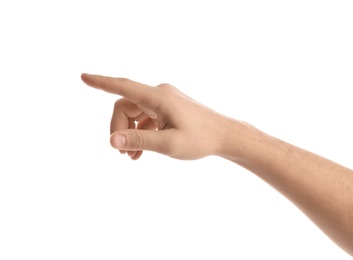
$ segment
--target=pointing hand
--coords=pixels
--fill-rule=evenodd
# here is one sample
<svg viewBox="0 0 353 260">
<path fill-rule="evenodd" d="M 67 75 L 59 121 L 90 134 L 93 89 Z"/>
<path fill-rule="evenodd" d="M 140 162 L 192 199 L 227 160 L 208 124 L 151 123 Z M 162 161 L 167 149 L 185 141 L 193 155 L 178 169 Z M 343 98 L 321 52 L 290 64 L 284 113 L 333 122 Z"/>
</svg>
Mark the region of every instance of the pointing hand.
<svg viewBox="0 0 353 260">
<path fill-rule="evenodd" d="M 82 74 L 81 78 L 89 86 L 122 96 L 115 104 L 111 122 L 111 145 L 122 153 L 126 153 L 133 159 L 138 159 L 141 155 L 143 150 L 148 150 L 153 151 L 179 159 L 196 159 L 215 154 L 219 151 L 221 145 L 222 129 L 221 125 L 226 121 L 224 117 L 205 107 L 191 99 L 169 84 L 163 84 L 153 87 L 123 78 L 115 78 L 96 75 Z"/>
</svg>

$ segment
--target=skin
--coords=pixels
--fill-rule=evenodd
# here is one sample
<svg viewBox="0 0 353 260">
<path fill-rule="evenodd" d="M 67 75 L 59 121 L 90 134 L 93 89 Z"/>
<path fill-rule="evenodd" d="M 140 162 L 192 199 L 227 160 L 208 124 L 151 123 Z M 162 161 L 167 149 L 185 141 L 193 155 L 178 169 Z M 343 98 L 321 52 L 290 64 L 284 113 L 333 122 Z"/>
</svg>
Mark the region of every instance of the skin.
<svg viewBox="0 0 353 260">
<path fill-rule="evenodd" d="M 154 151 L 177 159 L 186 160 L 197 159 L 212 155 L 218 156 L 231 161 L 251 171 L 273 187 L 293 203 L 309 217 L 329 238 L 353 257 L 353 171 L 325 158 L 285 142 L 267 134 L 247 123 L 226 117 L 196 102 L 169 84 L 163 84 L 153 87 L 123 78 L 115 78 L 96 75 L 82 74 L 81 78 L 87 85 L 123 97 L 116 101 L 111 122 L 111 145 L 122 153 L 126 154 L 135 160 L 139 158 L 144 150 Z"/>
</svg>

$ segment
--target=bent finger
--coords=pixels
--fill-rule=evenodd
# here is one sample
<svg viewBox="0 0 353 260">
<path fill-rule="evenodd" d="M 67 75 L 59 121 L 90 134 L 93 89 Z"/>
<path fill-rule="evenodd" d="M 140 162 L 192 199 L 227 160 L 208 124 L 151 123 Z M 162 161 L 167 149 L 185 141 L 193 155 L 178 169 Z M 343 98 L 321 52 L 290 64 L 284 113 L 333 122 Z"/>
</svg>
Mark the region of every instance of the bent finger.
<svg viewBox="0 0 353 260">
<path fill-rule="evenodd" d="M 119 130 L 131 128 L 133 129 L 135 128 L 134 121 L 143 113 L 139 107 L 135 104 L 130 102 L 129 100 L 123 98 L 116 101 L 114 106 L 110 127 L 110 132 L 111 134 Z"/>
</svg>

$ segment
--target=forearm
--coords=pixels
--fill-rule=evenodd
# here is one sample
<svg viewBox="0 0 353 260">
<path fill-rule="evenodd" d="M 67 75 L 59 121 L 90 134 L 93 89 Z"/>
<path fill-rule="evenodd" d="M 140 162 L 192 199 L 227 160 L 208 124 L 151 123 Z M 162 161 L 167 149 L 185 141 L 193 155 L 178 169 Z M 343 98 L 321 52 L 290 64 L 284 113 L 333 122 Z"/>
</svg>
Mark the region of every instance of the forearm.
<svg viewBox="0 0 353 260">
<path fill-rule="evenodd" d="M 219 155 L 240 165 L 254 173 L 276 189 L 291 201 L 300 209 L 320 228 L 336 243 L 352 255 L 353 255 L 353 171 L 317 155 L 294 146 L 268 135 L 247 124 L 229 120 L 226 127 L 228 132 L 224 137 L 223 144 Z"/>
<path fill-rule="evenodd" d="M 141 155 L 143 150 L 149 150 L 161 153 L 179 159 L 198 159 L 211 154 L 220 156 L 232 161 L 250 170 L 276 189 L 290 200 L 318 225 L 328 236 L 353 256 L 353 175 L 352 171 L 326 159 L 270 136 L 249 125 L 223 116 L 205 107 L 189 98 L 169 84 L 162 84 L 156 87 L 152 87 L 123 78 L 114 78 L 95 75 L 82 74 L 82 80 L 90 86 L 123 96 L 115 104 L 111 127 L 111 140 L 113 147 L 128 155 L 133 159 L 138 159 Z"/>
</svg>

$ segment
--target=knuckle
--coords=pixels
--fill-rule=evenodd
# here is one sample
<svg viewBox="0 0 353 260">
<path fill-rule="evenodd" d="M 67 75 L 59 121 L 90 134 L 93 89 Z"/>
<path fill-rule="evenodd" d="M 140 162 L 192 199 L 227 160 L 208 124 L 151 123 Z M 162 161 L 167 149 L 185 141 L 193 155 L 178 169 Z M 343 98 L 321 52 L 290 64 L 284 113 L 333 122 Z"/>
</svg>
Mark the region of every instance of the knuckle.
<svg viewBox="0 0 353 260">
<path fill-rule="evenodd" d="M 117 78 L 117 81 L 116 81 L 119 86 L 120 92 L 119 94 L 122 96 L 125 96 L 129 85 L 131 85 L 131 80 L 127 78 Z"/>
<path fill-rule="evenodd" d="M 158 84 L 157 88 L 161 95 L 162 96 L 165 98 L 169 98 L 173 96 L 175 93 L 175 87 L 174 87 L 171 85 L 167 83 L 164 83 L 159 85 Z"/>
<path fill-rule="evenodd" d="M 139 131 L 137 131 L 133 134 L 132 139 L 132 145 L 133 147 L 131 148 L 138 150 L 142 150 L 144 146 L 144 139 L 142 135 Z"/>
<path fill-rule="evenodd" d="M 163 84 L 159 84 L 157 87 L 165 89 L 174 89 L 174 88 L 171 84 L 167 83 L 161 83 Z"/>
<path fill-rule="evenodd" d="M 122 101 L 122 99 L 117 99 L 119 100 L 115 101 L 114 106 L 115 108 L 119 108 L 122 104 L 123 99 Z"/>
<path fill-rule="evenodd" d="M 120 98 L 122 99 L 117 99 L 119 100 L 115 101 L 114 106 L 115 109 L 120 109 L 127 104 L 127 100 L 124 98 Z"/>
<path fill-rule="evenodd" d="M 130 82 L 131 82 L 131 80 L 127 78 L 121 77 L 123 78 L 119 78 L 120 83 L 122 84 L 126 84 Z"/>
</svg>

